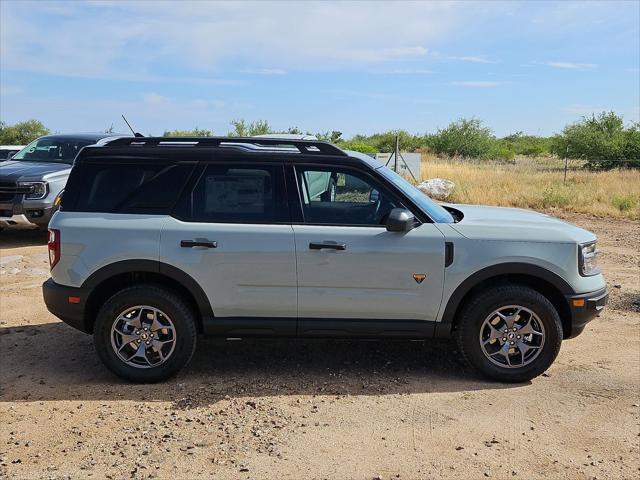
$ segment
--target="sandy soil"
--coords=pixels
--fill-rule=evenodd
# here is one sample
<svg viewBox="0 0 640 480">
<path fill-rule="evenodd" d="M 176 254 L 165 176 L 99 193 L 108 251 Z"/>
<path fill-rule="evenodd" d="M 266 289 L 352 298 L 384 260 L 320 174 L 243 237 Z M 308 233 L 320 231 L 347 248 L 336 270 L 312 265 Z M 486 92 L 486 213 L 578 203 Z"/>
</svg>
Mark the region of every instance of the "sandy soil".
<svg viewBox="0 0 640 480">
<path fill-rule="evenodd" d="M 640 223 L 573 216 L 568 219 L 597 233 L 601 240 L 602 262 L 612 293 L 611 306 L 576 339 L 564 343 L 558 360 L 546 374 L 525 385 L 505 385 L 486 382 L 463 367 L 450 342 L 382 342 L 257 340 L 234 342 L 202 338 L 192 364 L 180 376 L 165 384 L 140 386 L 123 383 L 103 368 L 93 351 L 92 338 L 61 323 L 45 310 L 39 285 L 47 276 L 45 237 L 29 232 L 2 232 L 0 240 L 0 478 L 260 478 L 295 479 L 542 478 L 637 479 L 640 472 Z"/>
</svg>

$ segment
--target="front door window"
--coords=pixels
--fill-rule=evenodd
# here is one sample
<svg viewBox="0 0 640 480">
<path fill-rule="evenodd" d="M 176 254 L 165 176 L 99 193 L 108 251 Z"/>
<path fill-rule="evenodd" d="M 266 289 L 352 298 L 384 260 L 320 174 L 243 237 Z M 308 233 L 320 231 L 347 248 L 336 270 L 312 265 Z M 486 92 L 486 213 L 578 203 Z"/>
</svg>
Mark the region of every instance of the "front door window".
<svg viewBox="0 0 640 480">
<path fill-rule="evenodd" d="M 301 194 L 304 219 L 306 224 L 333 225 L 384 226 L 389 213 L 394 208 L 404 208 L 402 204 L 391 194 L 373 179 L 359 172 L 334 168 L 299 168 L 297 177 Z"/>
</svg>

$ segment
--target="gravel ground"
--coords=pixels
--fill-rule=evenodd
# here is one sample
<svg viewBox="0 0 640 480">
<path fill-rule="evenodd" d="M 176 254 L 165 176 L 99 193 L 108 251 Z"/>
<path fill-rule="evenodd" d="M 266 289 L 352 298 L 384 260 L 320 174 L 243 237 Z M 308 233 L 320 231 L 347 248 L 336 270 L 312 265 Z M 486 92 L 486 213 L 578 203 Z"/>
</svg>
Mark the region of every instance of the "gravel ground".
<svg viewBox="0 0 640 480">
<path fill-rule="evenodd" d="M 612 479 L 640 477 L 640 223 L 572 215 L 567 219 L 599 234 L 603 254 L 602 263 L 612 294 L 610 307 L 576 339 L 564 343 L 558 359 L 547 373 L 527 384 L 509 385 L 486 382 L 463 366 L 451 342 L 387 342 L 248 340 L 235 342 L 202 338 L 192 363 L 180 376 L 164 384 L 139 386 L 123 383 L 102 367 L 93 351 L 92 338 L 68 327 L 49 314 L 43 304 L 40 287 L 48 272 L 44 235 L 26 231 L 0 232 L 0 478 L 164 478 L 273 479 L 563 478 Z"/>
</svg>

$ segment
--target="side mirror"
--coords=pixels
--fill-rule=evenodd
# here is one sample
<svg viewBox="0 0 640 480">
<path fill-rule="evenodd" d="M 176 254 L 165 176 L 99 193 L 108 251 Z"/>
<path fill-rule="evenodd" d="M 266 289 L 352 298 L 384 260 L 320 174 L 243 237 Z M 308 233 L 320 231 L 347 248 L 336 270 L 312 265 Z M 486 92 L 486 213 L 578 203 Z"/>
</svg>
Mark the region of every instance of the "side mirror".
<svg viewBox="0 0 640 480">
<path fill-rule="evenodd" d="M 407 232 L 413 229 L 415 225 L 415 217 L 409 210 L 401 208 L 393 208 L 389 214 L 387 219 L 386 226 L 387 231 L 396 232 Z"/>
</svg>

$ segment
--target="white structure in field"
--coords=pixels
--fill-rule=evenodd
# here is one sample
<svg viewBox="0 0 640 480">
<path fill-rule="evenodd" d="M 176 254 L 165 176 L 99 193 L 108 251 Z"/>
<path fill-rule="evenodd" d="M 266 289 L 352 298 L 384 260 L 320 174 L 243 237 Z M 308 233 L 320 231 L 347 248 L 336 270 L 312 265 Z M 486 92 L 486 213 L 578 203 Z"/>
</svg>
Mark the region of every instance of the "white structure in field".
<svg viewBox="0 0 640 480">
<path fill-rule="evenodd" d="M 421 153 L 411 153 L 401 152 L 397 160 L 397 173 L 408 179 L 412 179 L 412 173 L 417 181 L 421 181 Z M 386 164 L 389 168 L 394 169 L 395 161 L 396 160 L 393 153 L 377 153 L 375 158 L 383 164 Z"/>
</svg>

